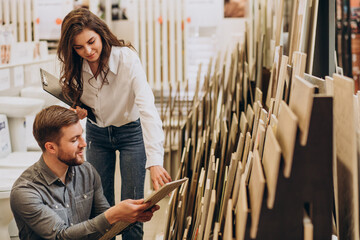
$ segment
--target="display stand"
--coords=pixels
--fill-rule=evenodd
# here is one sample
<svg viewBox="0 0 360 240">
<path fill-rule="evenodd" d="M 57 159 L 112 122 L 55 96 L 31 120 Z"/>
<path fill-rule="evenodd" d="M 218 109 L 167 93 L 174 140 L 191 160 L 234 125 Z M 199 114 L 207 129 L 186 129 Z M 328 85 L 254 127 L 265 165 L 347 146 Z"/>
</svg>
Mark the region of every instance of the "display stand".
<svg viewBox="0 0 360 240">
<path fill-rule="evenodd" d="M 332 229 L 333 191 L 333 174 L 332 170 L 333 158 L 333 110 L 332 98 L 327 96 L 314 96 L 313 105 L 309 129 L 309 133 L 306 146 L 300 146 L 299 130 L 297 134 L 292 167 L 290 178 L 285 178 L 283 174 L 283 159 L 279 173 L 275 201 L 273 209 L 267 209 L 267 194 L 266 189 L 263 200 L 256 239 L 272 239 L 276 240 L 281 239 L 289 239 L 296 240 L 304 239 L 304 225 L 303 221 L 306 211 L 310 218 L 313 228 L 313 239 L 331 239 Z M 245 239 L 250 239 L 251 214 L 249 212 L 245 235 Z"/>
</svg>

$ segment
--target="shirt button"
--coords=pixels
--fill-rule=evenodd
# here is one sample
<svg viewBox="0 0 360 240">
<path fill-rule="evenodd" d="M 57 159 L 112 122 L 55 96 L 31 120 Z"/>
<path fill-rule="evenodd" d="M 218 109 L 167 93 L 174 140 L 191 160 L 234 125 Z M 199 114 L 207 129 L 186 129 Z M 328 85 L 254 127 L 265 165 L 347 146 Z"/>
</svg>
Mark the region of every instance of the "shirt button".
<svg viewBox="0 0 360 240">
<path fill-rule="evenodd" d="M 71 223 L 69 224 L 72 226 L 75 224 Z"/>
<path fill-rule="evenodd" d="M 55 205 L 55 208 L 58 209 L 58 207 L 59 206 Z"/>
<path fill-rule="evenodd" d="M 87 195 L 85 193 L 83 197 L 84 197 L 85 200 L 87 197 Z"/>
<path fill-rule="evenodd" d="M 69 204 L 66 204 L 66 207 L 69 208 Z"/>
</svg>

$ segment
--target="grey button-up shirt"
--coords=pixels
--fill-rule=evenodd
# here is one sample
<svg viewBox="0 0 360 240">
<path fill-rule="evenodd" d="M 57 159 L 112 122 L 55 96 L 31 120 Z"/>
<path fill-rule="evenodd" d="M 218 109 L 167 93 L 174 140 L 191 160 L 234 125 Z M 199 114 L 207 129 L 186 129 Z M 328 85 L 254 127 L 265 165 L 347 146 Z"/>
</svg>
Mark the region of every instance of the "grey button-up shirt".
<svg viewBox="0 0 360 240">
<path fill-rule="evenodd" d="M 86 162 L 79 166 L 69 167 L 66 177 L 66 185 L 49 169 L 41 156 L 40 160 L 23 172 L 22 174 L 13 185 L 10 198 L 11 207 L 19 230 L 19 235 L 20 239 L 34 240 L 35 239 L 97 239 L 108 230 L 111 226 L 105 217 L 104 211 L 110 207 L 103 194 L 100 177 L 90 163 Z"/>
</svg>

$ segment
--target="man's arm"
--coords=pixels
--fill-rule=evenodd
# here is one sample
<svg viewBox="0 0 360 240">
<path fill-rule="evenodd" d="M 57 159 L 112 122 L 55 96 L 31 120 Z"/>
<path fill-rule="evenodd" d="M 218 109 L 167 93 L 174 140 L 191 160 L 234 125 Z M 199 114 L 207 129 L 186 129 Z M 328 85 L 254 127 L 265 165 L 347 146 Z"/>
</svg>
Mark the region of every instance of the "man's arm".
<svg viewBox="0 0 360 240">
<path fill-rule="evenodd" d="M 59 213 L 57 213 L 47 205 L 43 204 L 41 196 L 34 190 L 29 188 L 19 186 L 11 191 L 11 206 L 13 213 L 39 236 L 46 239 L 78 239 L 94 233 L 99 233 L 104 234 L 111 226 L 107 220 L 104 213 L 99 215 L 92 219 L 76 224 L 72 226 L 68 226 L 60 216 L 62 209 L 59 209 Z"/>
</svg>

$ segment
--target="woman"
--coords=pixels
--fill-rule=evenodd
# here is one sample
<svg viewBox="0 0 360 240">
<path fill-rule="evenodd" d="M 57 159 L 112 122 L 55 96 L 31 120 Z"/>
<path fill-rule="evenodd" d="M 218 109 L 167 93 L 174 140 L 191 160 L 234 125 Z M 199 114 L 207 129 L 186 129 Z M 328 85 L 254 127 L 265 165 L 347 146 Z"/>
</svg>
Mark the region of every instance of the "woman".
<svg viewBox="0 0 360 240">
<path fill-rule="evenodd" d="M 118 40 L 103 21 L 87 9 L 81 8 L 72 11 L 64 18 L 61 29 L 61 34 L 57 53 L 62 65 L 60 81 L 63 87 L 63 95 L 72 100 L 80 119 L 93 112 L 94 118 L 87 120 L 86 131 L 87 150 L 86 155 L 88 161 L 93 164 L 101 176 L 104 193 L 110 205 L 114 205 L 114 187 L 115 151 L 120 150 L 120 168 L 122 181 L 121 190 L 121 199 L 138 199 L 143 198 L 144 190 L 145 169 L 149 169 L 151 177 L 155 190 L 172 179 L 162 166 L 164 153 L 163 146 L 164 137 L 161 121 L 154 104 L 154 97 L 150 87 L 147 82 L 145 73 L 137 55 L 130 44 L 125 44 L 123 40 Z M 142 239 L 142 223 L 138 223 L 123 235 L 123 239 Z M 91 112 L 78 106 L 84 103 Z"/>
</svg>

